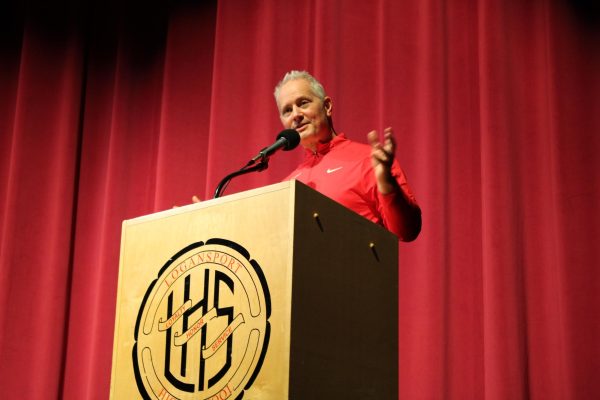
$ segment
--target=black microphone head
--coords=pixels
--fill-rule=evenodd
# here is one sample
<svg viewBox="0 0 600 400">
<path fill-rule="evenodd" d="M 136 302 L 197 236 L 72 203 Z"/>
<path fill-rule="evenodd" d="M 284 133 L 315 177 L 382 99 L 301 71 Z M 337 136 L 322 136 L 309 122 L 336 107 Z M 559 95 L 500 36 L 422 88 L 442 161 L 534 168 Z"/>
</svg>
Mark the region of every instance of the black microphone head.
<svg viewBox="0 0 600 400">
<path fill-rule="evenodd" d="M 284 145 L 283 150 L 288 151 L 293 149 L 297 147 L 300 142 L 300 134 L 296 130 L 292 129 L 286 129 L 282 131 L 277 135 L 277 141 L 281 138 L 287 139 Z"/>
</svg>

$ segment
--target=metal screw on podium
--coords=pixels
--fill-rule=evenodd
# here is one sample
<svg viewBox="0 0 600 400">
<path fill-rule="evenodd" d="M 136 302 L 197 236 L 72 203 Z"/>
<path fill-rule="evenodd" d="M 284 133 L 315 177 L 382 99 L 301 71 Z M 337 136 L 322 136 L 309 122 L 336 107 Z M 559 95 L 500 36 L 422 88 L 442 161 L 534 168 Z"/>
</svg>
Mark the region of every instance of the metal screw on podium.
<svg viewBox="0 0 600 400">
<path fill-rule="evenodd" d="M 321 221 L 317 212 L 314 212 L 313 215 L 313 217 L 318 225 L 320 230 L 323 232 L 324 230 Z"/>
<path fill-rule="evenodd" d="M 378 262 L 380 261 L 376 250 L 376 246 L 374 242 L 369 242 L 369 247 L 371 250 L 374 256 Z"/>
</svg>

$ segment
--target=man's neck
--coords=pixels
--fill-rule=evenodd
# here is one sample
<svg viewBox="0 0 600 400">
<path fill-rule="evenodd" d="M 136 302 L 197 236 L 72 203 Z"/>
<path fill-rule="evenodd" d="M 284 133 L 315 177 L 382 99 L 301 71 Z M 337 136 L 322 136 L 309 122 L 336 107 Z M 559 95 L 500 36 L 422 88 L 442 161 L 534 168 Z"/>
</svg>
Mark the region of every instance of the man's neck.
<svg viewBox="0 0 600 400">
<path fill-rule="evenodd" d="M 331 130 L 326 138 L 318 140 L 317 142 L 312 142 L 307 146 L 305 146 L 305 149 L 315 154 L 318 152 L 319 147 L 328 143 L 332 141 L 337 135 L 336 131 Z"/>
</svg>

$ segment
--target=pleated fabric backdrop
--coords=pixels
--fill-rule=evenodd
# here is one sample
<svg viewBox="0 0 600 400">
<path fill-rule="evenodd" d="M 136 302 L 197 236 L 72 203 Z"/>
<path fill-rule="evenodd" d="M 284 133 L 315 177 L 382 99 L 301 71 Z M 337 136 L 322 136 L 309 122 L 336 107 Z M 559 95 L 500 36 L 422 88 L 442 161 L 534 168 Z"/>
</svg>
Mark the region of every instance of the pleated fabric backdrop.
<svg viewBox="0 0 600 400">
<path fill-rule="evenodd" d="M 354 140 L 365 142 L 368 130 L 394 126 L 399 144 L 397 154 L 423 210 L 423 230 L 417 241 L 400 246 L 400 393 L 402 399 L 600 399 L 600 208 L 600 35 L 597 10 L 587 1 L 338 0 L 282 1 L 269 0 L 91 2 L 86 6 L 54 1 L 25 6 L 13 2 L 0 8 L 0 397 L 32 399 L 107 399 L 109 391 L 121 221 L 189 202 L 193 194 L 210 199 L 218 181 L 272 141 L 281 128 L 272 94 L 274 86 L 288 69 L 307 69 L 322 81 L 334 102 L 335 127 Z M 303 151 L 275 155 L 268 171 L 234 180 L 227 194 L 280 181 L 300 160 Z"/>
</svg>

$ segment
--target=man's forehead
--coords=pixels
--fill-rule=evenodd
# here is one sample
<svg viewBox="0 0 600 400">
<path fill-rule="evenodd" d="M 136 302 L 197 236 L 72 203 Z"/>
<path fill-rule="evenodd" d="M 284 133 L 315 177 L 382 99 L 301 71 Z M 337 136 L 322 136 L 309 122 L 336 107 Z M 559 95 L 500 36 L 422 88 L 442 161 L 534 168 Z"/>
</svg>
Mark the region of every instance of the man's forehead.
<svg viewBox="0 0 600 400">
<path fill-rule="evenodd" d="M 282 104 L 286 102 L 292 102 L 296 99 L 300 97 L 316 97 L 309 82 L 304 79 L 298 79 L 292 80 L 283 84 L 279 92 L 278 101 Z"/>
</svg>

